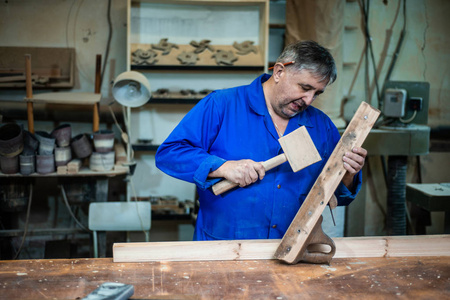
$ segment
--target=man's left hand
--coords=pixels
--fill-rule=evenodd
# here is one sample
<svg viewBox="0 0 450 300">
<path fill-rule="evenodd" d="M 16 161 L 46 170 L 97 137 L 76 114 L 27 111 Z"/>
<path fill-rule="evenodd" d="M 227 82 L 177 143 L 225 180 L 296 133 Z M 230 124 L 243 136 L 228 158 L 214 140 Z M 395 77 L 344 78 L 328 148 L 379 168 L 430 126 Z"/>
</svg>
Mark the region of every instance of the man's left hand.
<svg viewBox="0 0 450 300">
<path fill-rule="evenodd" d="M 361 147 L 354 147 L 351 152 L 346 152 L 343 158 L 344 167 L 347 171 L 342 181 L 349 189 L 352 187 L 353 179 L 356 174 L 363 168 L 366 156 L 367 156 L 367 150 Z"/>
</svg>

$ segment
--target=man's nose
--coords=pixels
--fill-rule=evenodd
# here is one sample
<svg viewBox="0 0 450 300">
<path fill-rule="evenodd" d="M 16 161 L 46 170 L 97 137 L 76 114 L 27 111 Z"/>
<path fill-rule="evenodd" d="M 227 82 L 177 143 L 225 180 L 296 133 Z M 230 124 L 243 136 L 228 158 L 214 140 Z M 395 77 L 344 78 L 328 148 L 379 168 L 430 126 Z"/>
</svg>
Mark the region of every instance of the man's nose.
<svg viewBox="0 0 450 300">
<path fill-rule="evenodd" d="M 314 100 L 316 96 L 315 91 L 308 91 L 308 92 L 304 98 L 303 99 L 306 105 L 311 105 Z"/>
</svg>

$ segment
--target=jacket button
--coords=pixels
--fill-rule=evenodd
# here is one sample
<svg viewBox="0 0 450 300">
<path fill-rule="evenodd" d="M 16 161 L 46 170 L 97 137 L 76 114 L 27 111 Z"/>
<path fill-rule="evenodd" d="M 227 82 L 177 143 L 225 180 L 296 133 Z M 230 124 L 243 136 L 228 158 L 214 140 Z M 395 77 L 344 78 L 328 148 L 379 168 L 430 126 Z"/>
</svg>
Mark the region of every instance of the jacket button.
<svg viewBox="0 0 450 300">
<path fill-rule="evenodd" d="M 277 226 L 275 223 L 273 226 L 272 224 L 272 228 L 276 228 Z"/>
<path fill-rule="evenodd" d="M 281 187 L 280 183 L 278 186 L 277 184 L 277 188 L 280 189 Z"/>
</svg>

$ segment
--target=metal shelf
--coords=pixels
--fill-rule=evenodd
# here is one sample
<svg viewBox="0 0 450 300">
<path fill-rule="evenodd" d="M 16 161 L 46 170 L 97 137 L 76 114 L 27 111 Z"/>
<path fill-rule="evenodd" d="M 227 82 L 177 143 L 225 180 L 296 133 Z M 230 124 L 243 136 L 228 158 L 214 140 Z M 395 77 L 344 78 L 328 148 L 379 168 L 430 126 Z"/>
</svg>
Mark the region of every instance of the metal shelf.
<svg viewBox="0 0 450 300">
<path fill-rule="evenodd" d="M 152 151 L 156 152 L 158 148 L 161 145 L 145 144 L 133 144 L 132 147 L 134 151 Z"/>
<path fill-rule="evenodd" d="M 182 98 L 162 97 L 151 97 L 147 103 L 148 104 L 195 104 L 199 102 L 202 98 L 187 98 L 189 97 L 183 98 Z"/>
</svg>

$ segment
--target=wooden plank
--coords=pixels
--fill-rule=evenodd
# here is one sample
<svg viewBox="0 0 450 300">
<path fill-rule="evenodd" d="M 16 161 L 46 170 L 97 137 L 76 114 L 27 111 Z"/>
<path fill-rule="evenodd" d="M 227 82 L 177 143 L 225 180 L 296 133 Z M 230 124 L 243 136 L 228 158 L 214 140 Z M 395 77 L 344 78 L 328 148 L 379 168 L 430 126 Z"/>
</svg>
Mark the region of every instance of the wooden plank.
<svg viewBox="0 0 450 300">
<path fill-rule="evenodd" d="M 225 260 L 268 260 L 275 259 L 274 254 L 280 242 L 279 238 L 272 240 L 240 240 L 218 241 L 172 242 L 130 243 L 114 243 L 113 248 L 113 262 L 171 261 L 202 261 Z M 379 237 L 335 238 L 336 250 L 335 258 L 389 257 L 424 256 L 450 256 L 450 235 L 431 235 L 427 236 L 403 236 Z M 327 248 L 319 248 L 323 252 Z"/>
<path fill-rule="evenodd" d="M 49 77 L 50 81 L 44 84 L 33 82 L 33 88 L 44 88 L 48 89 L 55 88 L 72 88 L 74 84 L 73 78 L 74 76 L 74 66 L 75 48 L 40 47 L 0 47 L 0 74 L 9 74 L 22 75 L 26 72 L 23 66 L 24 62 L 24 55 L 29 54 L 33 59 L 33 66 L 32 75 L 38 75 L 38 77 Z M 15 88 L 26 87 L 25 82 L 12 82 L 8 83 L 1 83 L 1 87 Z"/>
<path fill-rule="evenodd" d="M 33 68 L 32 73 L 36 78 L 40 76 L 54 78 L 60 78 L 62 77 L 61 73 L 61 69 L 57 67 L 50 67 L 48 68 Z M 23 68 L 0 68 L 0 75 L 9 74 L 21 74 L 25 77 L 25 69 Z"/>
<path fill-rule="evenodd" d="M 79 171 L 82 165 L 82 161 L 79 159 L 72 159 L 67 165 L 67 173 L 70 174 L 77 174 Z"/>
<path fill-rule="evenodd" d="M 304 251 L 308 245 L 307 241 L 311 238 L 310 234 L 312 230 L 345 174 L 346 172 L 343 165 L 342 158 L 347 151 L 349 152 L 355 147 L 360 147 L 369 133 L 380 113 L 381 112 L 366 103 L 362 102 L 327 162 L 294 219 L 285 234 L 278 248 L 275 253 L 275 257 L 288 263 L 297 263 L 302 257 Z"/>
<path fill-rule="evenodd" d="M 62 104 L 88 105 L 98 103 L 101 99 L 101 94 L 92 93 L 84 92 L 58 92 L 56 93 L 46 93 L 36 94 L 31 98 L 27 97 L 24 101 L 33 102 L 51 103 Z"/>
</svg>

